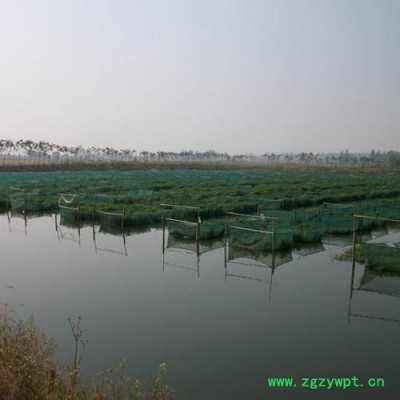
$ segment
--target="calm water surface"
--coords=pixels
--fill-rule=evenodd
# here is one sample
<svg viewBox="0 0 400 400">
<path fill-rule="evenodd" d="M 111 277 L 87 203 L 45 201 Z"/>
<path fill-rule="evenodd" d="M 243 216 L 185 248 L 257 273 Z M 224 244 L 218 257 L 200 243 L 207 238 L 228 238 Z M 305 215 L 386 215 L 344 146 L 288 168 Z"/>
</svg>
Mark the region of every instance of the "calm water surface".
<svg viewBox="0 0 400 400">
<path fill-rule="evenodd" d="M 98 227 L 71 228 L 59 225 L 57 232 L 54 216 L 29 219 L 25 228 L 24 219 L 0 215 L 1 259 L 0 302 L 15 304 L 23 316 L 33 312 L 44 331 L 55 338 L 58 344 L 57 359 L 62 364 L 71 363 L 73 343 L 66 318 L 81 316 L 86 330 L 87 343 L 82 365 L 84 377 L 91 377 L 105 366 L 116 366 L 125 358 L 132 374 L 150 381 L 160 362 L 167 362 L 167 383 L 175 389 L 178 399 L 320 399 L 400 398 L 400 322 L 400 298 L 370 291 L 359 290 L 364 271 L 364 266 L 356 265 L 353 291 L 351 298 L 351 263 L 334 261 L 333 256 L 343 250 L 334 241 L 309 251 L 320 251 L 310 255 L 303 249 L 278 257 L 276 263 L 287 261 L 274 269 L 259 266 L 259 262 L 243 258 L 243 254 L 231 255 L 240 257 L 225 264 L 223 246 L 203 252 L 199 259 L 192 253 L 169 248 L 162 255 L 162 232 L 158 228 L 124 237 L 101 232 Z M 365 384 L 364 388 L 342 390 L 312 389 L 301 388 L 302 377 L 354 377 Z M 298 387 L 289 389 L 270 389 L 266 382 L 269 377 L 294 377 Z M 379 283 L 400 293 L 400 279 L 394 275 Z M 385 387 L 372 389 L 366 387 L 369 377 L 385 379 Z"/>
</svg>

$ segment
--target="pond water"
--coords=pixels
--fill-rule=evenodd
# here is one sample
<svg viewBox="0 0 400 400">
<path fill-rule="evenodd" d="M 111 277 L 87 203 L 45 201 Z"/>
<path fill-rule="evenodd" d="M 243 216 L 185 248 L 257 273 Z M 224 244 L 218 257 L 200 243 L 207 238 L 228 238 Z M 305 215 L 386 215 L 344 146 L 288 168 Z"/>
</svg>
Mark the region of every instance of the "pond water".
<svg viewBox="0 0 400 400">
<path fill-rule="evenodd" d="M 124 236 L 110 234 L 89 226 L 80 229 L 57 225 L 55 215 L 26 220 L 0 215 L 1 278 L 0 302 L 15 305 L 20 315 L 34 314 L 42 329 L 58 343 L 56 358 L 62 365 L 72 362 L 73 342 L 67 318 L 82 317 L 87 343 L 82 363 L 83 378 L 91 377 L 106 366 L 115 366 L 125 359 L 132 374 L 148 381 L 154 376 L 160 362 L 167 363 L 166 382 L 175 389 L 178 399 L 208 400 L 219 399 L 348 399 L 371 398 L 388 399 L 399 398 L 400 390 L 400 297 L 360 290 L 365 266 L 356 265 L 353 286 L 351 263 L 334 261 L 333 256 L 342 251 L 346 241 L 332 240 L 311 249 L 300 249 L 277 256 L 275 269 L 261 265 L 260 261 L 244 258 L 245 254 L 230 254 L 229 258 L 238 257 L 225 263 L 224 249 L 219 242 L 198 257 L 192 252 L 169 248 L 162 252 L 162 230 L 157 228 Z M 302 386 L 305 378 L 337 378 L 358 378 L 364 387 L 331 390 L 324 388 L 313 389 Z M 297 386 L 292 388 L 270 388 L 266 380 L 275 377 L 294 378 Z M 399 276 L 384 277 L 395 291 L 400 292 Z M 368 378 L 383 378 L 385 387 L 368 387 Z"/>
</svg>

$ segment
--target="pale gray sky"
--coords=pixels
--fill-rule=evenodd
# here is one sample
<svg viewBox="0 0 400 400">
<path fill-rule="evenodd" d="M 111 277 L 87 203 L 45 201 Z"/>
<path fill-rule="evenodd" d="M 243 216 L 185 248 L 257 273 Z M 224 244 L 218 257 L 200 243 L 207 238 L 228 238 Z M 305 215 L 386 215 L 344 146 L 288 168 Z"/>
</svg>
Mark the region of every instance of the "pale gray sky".
<svg viewBox="0 0 400 400">
<path fill-rule="evenodd" d="M 68 145 L 128 147 L 138 150 L 178 151 L 188 149 L 203 151 L 211 149 L 231 153 L 296 152 L 305 151 L 322 152 L 339 151 L 400 150 L 399 128 L 400 116 L 400 1 L 394 0 L 0 0 L 0 138 L 42 140 Z"/>
</svg>

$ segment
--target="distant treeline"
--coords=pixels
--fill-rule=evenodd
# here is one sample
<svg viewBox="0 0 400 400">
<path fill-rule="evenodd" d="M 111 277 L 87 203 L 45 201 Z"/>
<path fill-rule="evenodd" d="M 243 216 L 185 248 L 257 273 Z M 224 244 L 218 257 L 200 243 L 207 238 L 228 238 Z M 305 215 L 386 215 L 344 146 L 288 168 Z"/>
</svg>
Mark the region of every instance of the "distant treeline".
<svg viewBox="0 0 400 400">
<path fill-rule="evenodd" d="M 35 142 L 31 140 L 20 140 L 16 141 L 0 139 L 0 164 L 4 165 L 43 164 L 73 162 L 111 162 L 115 161 L 124 162 L 138 161 L 143 162 L 200 162 L 255 163 L 288 164 L 292 163 L 310 165 L 347 165 L 370 166 L 379 165 L 400 166 L 400 152 L 394 151 L 377 151 L 373 150 L 369 153 L 353 153 L 346 150 L 339 153 L 315 153 L 311 152 L 291 153 L 265 153 L 261 155 L 220 153 L 213 150 L 202 152 L 187 150 L 176 152 L 159 151 L 155 152 L 147 151 L 137 151 L 133 149 L 116 149 L 109 147 L 92 147 L 86 148 L 82 146 L 72 147 L 50 143 L 43 141 Z"/>
</svg>

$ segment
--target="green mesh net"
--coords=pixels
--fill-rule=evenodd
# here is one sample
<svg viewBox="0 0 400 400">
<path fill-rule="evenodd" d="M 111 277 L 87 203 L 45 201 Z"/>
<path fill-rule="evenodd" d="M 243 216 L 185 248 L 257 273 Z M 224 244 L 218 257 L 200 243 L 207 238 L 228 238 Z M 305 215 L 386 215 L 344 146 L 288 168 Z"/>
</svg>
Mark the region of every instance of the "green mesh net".
<svg viewBox="0 0 400 400">
<path fill-rule="evenodd" d="M 359 288 L 358 289 L 392 296 L 396 296 L 400 297 L 400 275 L 393 272 L 380 271 L 376 271 L 370 268 L 365 268 L 364 273 L 361 279 Z"/>
<path fill-rule="evenodd" d="M 283 204 L 283 200 L 281 199 L 271 199 L 259 198 L 258 203 L 258 209 L 259 213 L 265 213 L 266 211 L 277 210 L 281 209 Z"/>
<path fill-rule="evenodd" d="M 333 213 L 329 211 L 324 211 L 326 212 L 321 212 L 321 224 L 323 228 L 325 233 L 336 234 L 340 234 L 351 233 L 353 230 L 353 217 L 344 213 L 338 212 Z"/>
<path fill-rule="evenodd" d="M 231 245 L 229 246 L 228 261 L 233 262 L 239 262 L 241 259 L 244 264 L 246 264 L 246 260 L 250 260 L 261 264 L 267 266 L 272 267 L 276 267 L 292 261 L 292 255 L 291 251 L 281 251 L 269 252 L 252 250 Z"/>
<path fill-rule="evenodd" d="M 170 234 L 179 237 L 184 237 L 194 239 L 196 238 L 196 225 L 181 222 L 171 221 L 167 221 L 167 227 Z M 224 235 L 225 227 L 225 223 L 202 222 L 199 226 L 199 239 L 210 239 L 219 238 Z"/>
<path fill-rule="evenodd" d="M 175 236 L 170 234 L 168 237 L 166 247 L 168 249 L 176 249 L 190 252 L 197 253 L 197 245 L 195 240 L 185 237 Z M 203 240 L 198 243 L 199 254 L 203 254 L 216 249 L 224 247 L 224 241 L 221 239 L 216 239 L 214 240 Z"/>
<path fill-rule="evenodd" d="M 321 227 L 314 228 L 312 227 L 304 226 L 297 225 L 293 230 L 293 238 L 294 242 L 304 243 L 308 243 L 317 242 L 321 241 L 322 236 L 325 230 Z"/>
<path fill-rule="evenodd" d="M 32 212 L 49 211 L 55 209 L 56 205 L 56 196 L 49 194 L 43 193 L 38 190 L 33 190 L 29 191 L 24 189 L 20 189 L 12 187 L 10 187 L 9 192 L 9 201 L 11 206 L 11 210 L 16 211 Z"/>
<path fill-rule="evenodd" d="M 400 272 L 400 248 L 396 247 L 389 246 L 384 243 L 364 243 L 363 246 L 364 250 L 365 260 L 366 266 L 378 270 L 384 270 L 394 272 Z"/>
<path fill-rule="evenodd" d="M 230 229 L 230 243 L 232 246 L 260 251 L 271 251 L 291 248 L 293 241 L 293 233 L 289 230 L 275 230 L 275 232 L 266 231 L 262 232 L 250 231 L 241 229 L 241 227 L 231 226 Z"/>
</svg>

